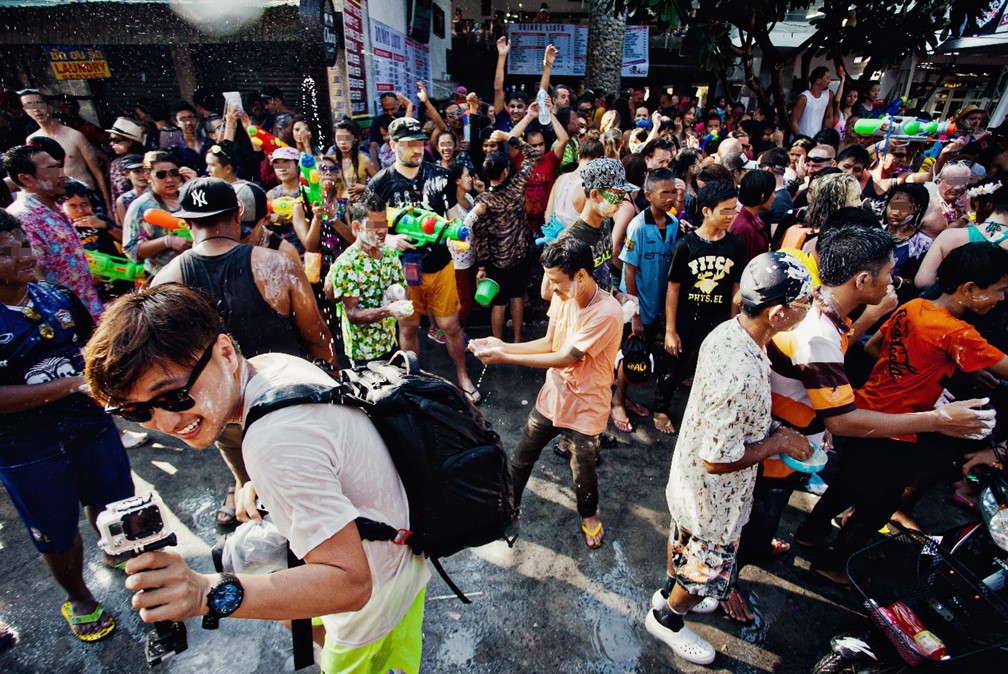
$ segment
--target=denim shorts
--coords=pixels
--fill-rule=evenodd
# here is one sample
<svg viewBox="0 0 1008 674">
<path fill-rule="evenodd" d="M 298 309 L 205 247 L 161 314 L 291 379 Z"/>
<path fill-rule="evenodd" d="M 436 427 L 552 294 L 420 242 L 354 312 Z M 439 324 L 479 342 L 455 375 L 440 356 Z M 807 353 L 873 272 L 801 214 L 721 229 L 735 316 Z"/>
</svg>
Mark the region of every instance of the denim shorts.
<svg viewBox="0 0 1008 674">
<path fill-rule="evenodd" d="M 61 440 L 48 446 L 34 446 L 34 458 L 0 466 L 0 477 L 31 536 L 33 544 L 40 553 L 63 553 L 71 548 L 77 536 L 81 505 L 103 508 L 109 503 L 133 496 L 134 490 L 129 463 L 116 426 L 108 418 L 106 423 L 65 424 L 61 430 Z"/>
</svg>

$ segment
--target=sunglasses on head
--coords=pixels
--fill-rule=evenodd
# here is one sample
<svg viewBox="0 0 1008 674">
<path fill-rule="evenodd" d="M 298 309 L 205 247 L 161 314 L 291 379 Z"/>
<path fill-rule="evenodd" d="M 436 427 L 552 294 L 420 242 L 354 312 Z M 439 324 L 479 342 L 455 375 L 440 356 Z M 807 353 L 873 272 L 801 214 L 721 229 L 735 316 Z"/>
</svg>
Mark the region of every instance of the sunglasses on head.
<svg viewBox="0 0 1008 674">
<path fill-rule="evenodd" d="M 164 169 L 151 172 L 156 179 L 163 180 L 169 176 L 177 178 L 181 175 L 178 168 L 168 170 Z"/>
<path fill-rule="evenodd" d="M 193 387 L 212 356 L 219 332 L 203 352 L 184 386 L 164 392 L 146 402 L 128 403 L 121 405 L 106 405 L 105 409 L 107 413 L 119 416 L 129 421 L 143 423 L 151 420 L 155 408 L 171 412 L 182 412 L 191 409 L 195 406 L 195 401 L 190 394 Z"/>
<path fill-rule="evenodd" d="M 808 156 L 806 160 L 808 164 L 809 163 L 825 163 L 833 160 L 831 157 L 815 156 Z"/>
</svg>

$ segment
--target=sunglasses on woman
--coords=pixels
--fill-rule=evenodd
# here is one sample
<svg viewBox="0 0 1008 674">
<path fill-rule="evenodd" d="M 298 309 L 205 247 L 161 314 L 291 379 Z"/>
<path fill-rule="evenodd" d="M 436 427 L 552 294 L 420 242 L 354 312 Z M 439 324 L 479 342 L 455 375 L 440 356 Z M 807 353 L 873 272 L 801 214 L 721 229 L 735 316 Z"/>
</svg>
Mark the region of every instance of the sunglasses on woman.
<svg viewBox="0 0 1008 674">
<path fill-rule="evenodd" d="M 197 362 L 185 385 L 181 387 L 164 392 L 146 402 L 126 403 L 122 405 L 106 405 L 105 411 L 136 423 L 143 423 L 151 420 L 155 408 L 171 412 L 182 412 L 191 409 L 195 406 L 195 401 L 190 394 L 191 390 L 204 370 L 210 359 L 217 341 L 216 336 L 222 333 L 217 333 Z"/>
<path fill-rule="evenodd" d="M 154 177 L 160 180 L 166 179 L 169 175 L 176 178 L 181 175 L 179 169 L 175 168 L 175 169 L 166 170 L 164 169 L 151 172 Z"/>
</svg>

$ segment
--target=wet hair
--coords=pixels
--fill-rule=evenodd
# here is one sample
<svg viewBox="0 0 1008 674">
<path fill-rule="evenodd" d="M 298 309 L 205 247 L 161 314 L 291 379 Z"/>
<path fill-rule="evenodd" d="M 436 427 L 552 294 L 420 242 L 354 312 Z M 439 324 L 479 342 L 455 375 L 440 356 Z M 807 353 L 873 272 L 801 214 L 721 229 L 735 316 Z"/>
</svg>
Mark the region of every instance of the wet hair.
<svg viewBox="0 0 1008 674">
<path fill-rule="evenodd" d="M 578 271 L 583 269 L 590 275 L 594 270 L 594 259 L 591 248 L 588 244 L 572 236 L 565 236 L 554 241 L 545 248 L 541 256 L 541 262 L 545 270 L 557 268 L 570 278 L 574 277 Z"/>
<path fill-rule="evenodd" d="M 22 224 L 18 218 L 4 209 L 0 209 L 0 233 L 8 233 L 18 231 L 23 231 Z"/>
<path fill-rule="evenodd" d="M 727 168 L 719 164 L 712 164 L 702 168 L 696 179 L 705 183 L 719 181 L 727 181 L 733 183 L 732 174 Z"/>
<path fill-rule="evenodd" d="M 56 161 L 61 162 L 65 161 L 66 153 L 61 144 L 57 141 L 46 136 L 37 136 L 27 141 L 27 145 L 39 148 L 53 157 Z"/>
<path fill-rule="evenodd" d="M 871 166 L 871 156 L 867 149 L 862 145 L 856 144 L 850 146 L 839 152 L 834 160 L 839 164 L 847 159 L 851 159 L 865 167 Z"/>
<path fill-rule="evenodd" d="M 604 133 L 609 130 L 612 129 L 620 130 L 621 121 L 621 117 L 618 111 L 610 109 L 605 112 L 600 120 L 599 127 L 600 132 Z"/>
<path fill-rule="evenodd" d="M 673 143 L 662 138 L 655 138 L 644 145 L 639 151 L 639 153 L 646 157 L 652 157 L 658 149 L 671 150 L 675 149 Z"/>
<path fill-rule="evenodd" d="M 882 224 L 880 218 L 873 212 L 859 207 L 847 206 L 837 210 L 827 217 L 820 229 L 821 233 L 833 228 L 848 226 L 857 226 L 869 229 L 882 229 Z"/>
<path fill-rule="evenodd" d="M 367 191 L 363 198 L 351 202 L 347 210 L 348 217 L 351 222 L 362 222 L 366 220 L 369 213 L 373 212 L 377 213 L 386 211 L 386 203 L 375 191 Z"/>
<path fill-rule="evenodd" d="M 816 241 L 816 249 L 819 254 L 819 273 L 822 284 L 826 286 L 840 286 L 858 274 L 866 271 L 876 277 L 891 259 L 896 243 L 890 234 L 876 227 L 865 227 L 855 224 L 845 225 L 822 232 Z"/>
<path fill-rule="evenodd" d="M 753 207 L 763 204 L 776 192 L 776 181 L 772 173 L 766 171 L 756 170 L 747 173 L 740 181 L 738 193 L 738 199 L 744 206 Z"/>
<path fill-rule="evenodd" d="M 737 198 L 737 192 L 731 180 L 713 180 L 706 183 L 696 196 L 697 207 L 702 210 L 704 208 L 713 209 L 719 204 L 726 201 Z"/>
<path fill-rule="evenodd" d="M 221 316 L 212 301 L 200 291 L 177 283 L 167 283 L 126 294 L 107 305 L 102 319 L 85 348 L 85 376 L 92 395 L 102 404 L 124 400 L 139 379 L 154 368 L 173 368 L 190 369 L 195 365 L 204 349 L 224 330 Z"/>
<path fill-rule="evenodd" d="M 485 177 L 489 180 L 499 180 L 510 163 L 510 160 L 505 152 L 497 151 L 493 151 L 487 155 L 483 162 L 482 169 Z"/>
<path fill-rule="evenodd" d="M 882 213 L 885 214 L 889 204 L 894 196 L 901 194 L 907 196 L 915 207 L 916 211 L 912 224 L 914 231 L 918 231 L 930 204 L 930 194 L 924 185 L 915 183 L 905 183 L 892 186 L 886 196 Z"/>
<path fill-rule="evenodd" d="M 585 138 L 580 142 L 578 150 L 578 159 L 593 159 L 602 158 L 605 154 L 603 145 L 598 136 L 597 132 L 593 131 L 587 133 Z"/>
<path fill-rule="evenodd" d="M 622 147 L 622 134 L 618 128 L 610 128 L 602 134 L 601 139 L 604 149 L 604 156 L 609 158 L 620 159 L 620 151 Z"/>
<path fill-rule="evenodd" d="M 1008 276 L 1008 250 L 987 242 L 974 242 L 954 248 L 937 267 L 937 282 L 943 294 L 952 294 L 965 283 L 972 282 L 982 289 L 990 287 Z"/>
<path fill-rule="evenodd" d="M 833 147 L 835 152 L 839 147 L 840 141 L 840 135 L 834 128 L 824 128 L 817 133 L 813 138 L 813 142 L 817 145 L 827 145 Z"/>
<path fill-rule="evenodd" d="M 848 205 L 848 200 L 852 185 L 855 189 L 858 185 L 856 179 L 847 174 L 839 172 L 824 176 L 813 182 L 808 191 L 808 206 L 805 216 L 805 224 L 809 227 L 816 229 L 820 228 L 831 214 Z"/>
<path fill-rule="evenodd" d="M 671 165 L 671 169 L 676 177 L 685 180 L 689 180 L 689 169 L 696 164 L 700 157 L 699 152 L 693 148 L 687 148 L 680 151 L 674 158 Z"/>
<path fill-rule="evenodd" d="M 19 177 L 22 174 L 36 176 L 36 168 L 34 157 L 45 151 L 41 148 L 34 145 L 20 145 L 10 149 L 4 154 L 3 161 L 3 167 L 12 181 L 20 187 L 25 187 Z"/>
<path fill-rule="evenodd" d="M 671 170 L 664 168 L 657 168 L 648 175 L 644 183 L 644 189 L 645 193 L 650 193 L 656 189 L 659 183 L 667 181 L 674 181 L 675 177 Z"/>
<path fill-rule="evenodd" d="M 23 97 L 31 95 L 36 95 L 42 97 L 45 102 L 49 103 L 48 97 L 39 90 L 35 88 L 25 88 L 16 91 L 17 97 Z"/>
</svg>

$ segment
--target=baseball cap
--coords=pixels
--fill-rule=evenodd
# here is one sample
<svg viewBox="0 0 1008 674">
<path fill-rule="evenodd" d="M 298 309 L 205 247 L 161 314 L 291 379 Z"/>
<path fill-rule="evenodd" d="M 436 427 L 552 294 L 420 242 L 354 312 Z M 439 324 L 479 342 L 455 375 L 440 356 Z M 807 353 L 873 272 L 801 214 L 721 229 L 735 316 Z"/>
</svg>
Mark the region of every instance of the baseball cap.
<svg viewBox="0 0 1008 674">
<path fill-rule="evenodd" d="M 268 211 L 266 192 L 256 184 L 244 181 L 240 181 L 231 184 L 238 200 L 242 207 L 241 222 L 254 224 L 267 215 Z"/>
<path fill-rule="evenodd" d="M 639 188 L 627 181 L 624 167 L 621 162 L 612 158 L 599 158 L 591 161 L 581 171 L 584 188 L 590 190 L 610 189 L 628 192 Z"/>
<path fill-rule="evenodd" d="M 183 219 L 200 219 L 239 209 L 238 200 L 234 190 L 229 183 L 218 178 L 202 177 L 187 182 L 182 188 L 180 195 L 181 210 L 173 215 Z"/>
<path fill-rule="evenodd" d="M 743 271 L 740 280 L 740 291 L 742 302 L 745 306 L 755 309 L 762 309 L 774 305 L 791 303 L 801 298 L 812 297 L 812 283 L 810 273 L 797 259 L 781 252 L 763 253 L 752 259 Z"/>
<path fill-rule="evenodd" d="M 654 369 L 654 358 L 645 340 L 635 335 L 631 334 L 624 343 L 615 360 L 615 365 L 617 372 L 622 372 L 623 377 L 629 384 L 636 385 L 646 384 L 650 379 Z"/>
<path fill-rule="evenodd" d="M 131 170 L 143 168 L 143 157 L 138 154 L 130 154 L 128 155 L 123 155 L 121 163 L 123 168 L 127 170 Z"/>
<path fill-rule="evenodd" d="M 418 120 L 408 117 L 404 117 L 393 120 L 388 127 L 390 139 L 398 141 L 403 140 L 428 140 L 428 135 L 423 132 L 421 125 Z"/>
<path fill-rule="evenodd" d="M 140 143 L 144 141 L 144 128 L 129 118 L 121 116 L 117 118 L 111 129 L 105 130 L 109 133 Z"/>
<path fill-rule="evenodd" d="M 731 171 L 740 170 L 754 170 L 759 169 L 759 165 L 756 161 L 749 159 L 741 153 L 737 152 L 728 152 L 721 161 L 722 166 Z"/>
<path fill-rule="evenodd" d="M 270 158 L 271 163 L 277 160 L 292 160 L 296 162 L 300 159 L 300 152 L 295 148 L 287 146 L 288 147 L 280 147 L 274 150 Z"/>
</svg>

